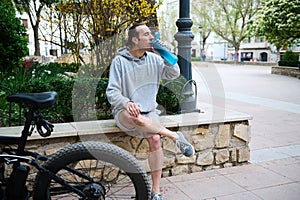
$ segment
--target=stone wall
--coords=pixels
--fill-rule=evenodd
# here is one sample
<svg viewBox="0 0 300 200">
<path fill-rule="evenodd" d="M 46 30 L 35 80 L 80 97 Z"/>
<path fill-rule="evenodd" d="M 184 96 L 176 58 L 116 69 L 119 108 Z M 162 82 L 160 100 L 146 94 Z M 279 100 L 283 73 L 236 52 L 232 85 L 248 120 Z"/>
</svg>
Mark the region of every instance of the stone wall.
<svg viewBox="0 0 300 200">
<path fill-rule="evenodd" d="M 161 116 L 161 123 L 168 128 L 175 131 L 180 130 L 194 147 L 196 152 L 192 157 L 186 157 L 182 155 L 175 145 L 173 141 L 168 138 L 162 138 L 162 147 L 164 152 L 163 175 L 164 177 L 226 167 L 230 167 L 243 164 L 247 164 L 250 158 L 250 151 L 249 147 L 250 137 L 250 128 L 249 121 L 252 117 L 243 113 L 231 111 L 226 111 L 225 115 L 219 118 L 213 115 L 213 107 L 205 107 L 201 113 L 190 113 L 172 116 Z M 147 171 L 150 171 L 148 164 L 148 145 L 147 141 L 136 133 L 126 134 L 116 127 L 113 120 L 102 120 L 100 121 L 95 121 L 55 124 L 54 131 L 50 137 L 43 138 L 34 132 L 27 142 L 27 149 L 35 151 L 43 155 L 50 155 L 69 144 L 81 141 L 99 141 L 112 143 L 130 152 L 138 158 Z M 19 135 L 21 131 L 22 127 L 6 127 L 0 129 L 1 136 L 7 135 Z"/>
<path fill-rule="evenodd" d="M 250 151 L 249 147 L 250 135 L 250 128 L 247 120 L 234 122 L 213 124 L 208 124 L 188 126 L 179 127 L 179 129 L 193 145 L 195 149 L 195 154 L 191 157 L 186 157 L 182 155 L 175 145 L 173 141 L 168 138 L 162 138 L 162 145 L 164 153 L 163 175 L 164 177 L 182 174 L 197 172 L 205 170 L 234 166 L 247 163 L 250 158 Z M 46 155 L 50 155 L 66 145 L 80 141 L 104 141 L 112 143 L 130 152 L 138 158 L 147 171 L 150 171 L 148 164 L 148 144 L 145 139 L 137 135 L 129 135 L 120 131 L 115 132 L 87 135 L 82 134 L 79 136 L 62 137 L 43 139 L 37 139 L 29 140 L 28 143 L 27 148 Z M 170 128 L 174 130 L 178 130 L 178 128 Z"/>
<path fill-rule="evenodd" d="M 300 72 L 298 67 L 287 67 L 277 66 L 273 66 L 271 72 L 273 74 L 283 75 L 293 77 L 300 78 Z"/>
</svg>

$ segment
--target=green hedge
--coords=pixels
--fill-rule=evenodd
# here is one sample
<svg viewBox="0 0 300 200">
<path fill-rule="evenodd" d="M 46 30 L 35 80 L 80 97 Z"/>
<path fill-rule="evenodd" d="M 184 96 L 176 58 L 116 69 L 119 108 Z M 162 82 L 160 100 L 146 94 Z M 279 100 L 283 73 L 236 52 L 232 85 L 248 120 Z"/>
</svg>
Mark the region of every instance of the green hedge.
<svg viewBox="0 0 300 200">
<path fill-rule="evenodd" d="M 23 113 L 23 109 L 20 111 L 19 105 L 11 104 L 11 110 L 10 105 L 6 100 L 6 96 L 14 92 L 37 92 L 56 91 L 58 94 L 58 99 L 55 106 L 46 111 L 42 112 L 45 118 L 52 122 L 64 122 L 79 121 L 101 119 L 108 119 L 112 118 L 111 110 L 111 106 L 107 100 L 105 93 L 108 82 L 108 78 L 66 76 L 66 72 L 72 71 L 73 73 L 77 73 L 79 66 L 75 64 L 69 64 L 71 65 L 50 63 L 51 64 L 43 65 L 37 64 L 25 70 L 20 70 L 20 73 L 7 77 L 1 77 L 0 100 L 0 126 L 8 126 L 9 120 L 12 122 L 12 125 L 22 125 Z M 181 99 L 180 92 L 184 81 L 183 77 L 173 81 L 163 81 L 158 93 L 157 100 L 164 114 L 176 114 L 179 108 L 179 103 Z M 9 119 L 8 112 L 11 112 L 11 118 Z M 83 74 L 82 67 L 79 71 Z"/>
<path fill-rule="evenodd" d="M 299 54 L 295 52 L 288 50 L 290 51 L 286 51 L 283 55 L 283 57 L 281 61 L 279 61 L 278 65 L 281 66 L 298 67 L 300 66 L 299 55 Z"/>
<path fill-rule="evenodd" d="M 295 67 L 299 67 L 300 63 L 299 61 L 284 60 L 282 60 L 278 62 L 278 65 L 281 66 Z"/>
</svg>

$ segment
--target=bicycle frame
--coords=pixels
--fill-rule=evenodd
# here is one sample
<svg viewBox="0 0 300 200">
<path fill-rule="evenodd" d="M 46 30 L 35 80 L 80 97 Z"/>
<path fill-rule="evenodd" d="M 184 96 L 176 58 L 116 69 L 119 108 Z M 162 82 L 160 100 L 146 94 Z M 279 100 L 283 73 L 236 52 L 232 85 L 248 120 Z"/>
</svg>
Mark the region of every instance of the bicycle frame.
<svg viewBox="0 0 300 200">
<path fill-rule="evenodd" d="M 25 114 L 25 123 L 20 136 L 0 136 L 0 197 L 9 200 L 26 200 L 31 197 L 36 200 L 43 199 L 47 199 L 51 196 L 58 198 L 65 195 L 78 196 L 77 199 L 105 199 L 105 197 L 121 198 L 125 195 L 129 199 L 136 197 L 139 200 L 148 199 L 150 192 L 150 186 L 146 171 L 139 164 L 135 157 L 128 152 L 111 144 L 91 141 L 74 143 L 64 147 L 50 156 L 49 157 L 41 155 L 36 152 L 24 149 L 28 138 L 35 129 L 42 137 L 50 136 L 54 126 L 51 123 L 44 119 L 40 112 L 42 109 L 46 109 L 54 105 L 57 96 L 57 92 L 44 92 L 40 93 L 18 93 L 7 96 L 7 101 L 26 105 L 27 110 Z M 38 170 L 32 190 L 27 190 L 28 177 L 31 168 L 27 165 L 29 165 Z M 95 163 L 96 166 L 87 164 Z M 109 177 L 115 173 L 115 177 Z M 95 152 L 97 156 L 92 155 Z M 77 178 L 73 179 L 74 175 Z M 4 172 L 11 172 L 10 174 Z"/>
<path fill-rule="evenodd" d="M 48 174 L 53 180 L 72 191 L 83 197 L 87 195 L 82 192 L 82 191 L 72 186 L 52 172 L 43 167 L 38 161 L 46 161 L 48 158 L 37 153 L 25 150 L 25 146 L 28 138 L 32 133 L 34 127 L 32 127 L 32 122 L 35 121 L 36 113 L 30 108 L 25 114 L 25 124 L 20 137 L 14 136 L 0 136 L 0 144 L 5 145 L 17 145 L 17 149 L 7 148 L 2 148 L 2 152 L 7 154 L 0 154 L 0 163 L 4 162 L 9 165 L 9 164 L 13 164 L 15 168 L 15 166 L 19 166 L 21 162 L 26 163 L 34 167 L 38 170 Z M 88 177 L 76 170 L 71 168 L 66 167 L 65 169 L 82 177 L 92 182 L 89 177 Z M 4 181 L 0 180 L 3 184 Z M 27 157 L 30 156 L 31 158 Z"/>
</svg>

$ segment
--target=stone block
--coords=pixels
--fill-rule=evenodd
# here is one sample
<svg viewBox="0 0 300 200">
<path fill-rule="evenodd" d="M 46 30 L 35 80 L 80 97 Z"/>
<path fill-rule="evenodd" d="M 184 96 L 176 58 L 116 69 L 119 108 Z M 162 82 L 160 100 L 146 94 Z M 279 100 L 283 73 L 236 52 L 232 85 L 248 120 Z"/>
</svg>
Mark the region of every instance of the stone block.
<svg viewBox="0 0 300 200">
<path fill-rule="evenodd" d="M 172 171 L 172 175 L 180 175 L 190 173 L 189 166 L 187 165 L 179 165 L 175 167 L 170 171 Z"/>
<path fill-rule="evenodd" d="M 234 136 L 231 138 L 230 145 L 230 147 L 234 147 L 233 148 L 245 146 L 248 145 L 246 144 L 248 143 L 243 140 Z"/>
<path fill-rule="evenodd" d="M 115 141 L 117 142 L 113 142 L 113 144 L 129 152 L 133 154 L 135 153 L 135 149 L 133 149 L 131 145 L 128 143 L 127 144 L 125 140 L 124 142 L 122 141 Z"/>
<path fill-rule="evenodd" d="M 202 166 L 196 165 L 192 165 L 191 168 L 191 173 L 199 172 L 203 171 L 203 170 Z"/>
<path fill-rule="evenodd" d="M 167 168 L 175 166 L 175 157 L 174 156 L 170 157 L 168 156 L 164 156 L 163 167 L 163 168 Z"/>
<path fill-rule="evenodd" d="M 213 170 L 213 165 L 208 165 L 210 166 L 203 166 L 203 169 L 204 171 Z"/>
<path fill-rule="evenodd" d="M 139 160 L 140 165 L 147 171 L 145 172 L 151 172 L 150 165 L 149 167 L 148 159 L 142 159 L 144 160 Z"/>
<path fill-rule="evenodd" d="M 226 149 L 223 150 L 215 151 L 215 160 L 216 164 L 221 164 L 226 162 L 229 161 L 229 151 Z"/>
<path fill-rule="evenodd" d="M 218 169 L 222 168 L 221 167 L 220 165 L 213 165 L 212 168 L 213 170 Z"/>
<path fill-rule="evenodd" d="M 174 141 L 169 138 L 165 137 L 166 138 L 163 138 L 162 142 L 162 146 L 164 150 L 166 150 L 175 154 L 177 153 L 181 153 L 180 152 L 176 146 L 174 142 Z"/>
<path fill-rule="evenodd" d="M 139 144 L 143 141 L 141 140 L 145 140 L 143 138 L 139 137 L 131 137 L 130 139 L 130 143 L 134 149 L 135 148 L 138 146 L 139 146 Z"/>
<path fill-rule="evenodd" d="M 234 131 L 233 135 L 238 138 L 239 138 L 248 143 L 250 140 L 250 127 L 248 125 L 242 124 L 236 124 L 234 127 Z"/>
<path fill-rule="evenodd" d="M 196 135 L 200 134 L 203 135 L 208 133 L 209 131 L 209 129 L 207 128 L 199 127 L 197 128 L 192 131 L 192 135 Z"/>
<path fill-rule="evenodd" d="M 194 146 L 195 150 L 195 151 L 199 151 L 207 149 L 210 149 L 214 147 L 215 135 L 210 132 L 209 133 L 201 135 L 192 135 L 192 145 Z"/>
<path fill-rule="evenodd" d="M 229 146 L 230 144 L 230 140 L 231 136 L 230 131 L 230 124 L 225 124 L 227 125 L 221 125 L 219 126 L 219 130 L 216 137 L 215 146 L 217 148 L 224 148 Z"/>
<path fill-rule="evenodd" d="M 223 167 L 225 168 L 229 168 L 233 166 L 233 164 L 231 163 L 224 163 Z"/>
<path fill-rule="evenodd" d="M 44 150 L 45 155 L 49 156 L 66 146 L 70 144 L 67 142 L 61 142 L 54 144 L 49 144 L 43 145 L 38 149 L 42 151 Z"/>
<path fill-rule="evenodd" d="M 45 151 L 45 155 L 47 156 L 51 155 L 55 153 L 62 148 L 58 147 L 55 147 L 57 148 L 53 148 L 47 149 Z"/>
<path fill-rule="evenodd" d="M 231 148 L 233 149 L 229 149 L 230 157 L 230 162 L 234 162 L 232 163 L 237 162 L 237 152 L 235 148 Z"/>
<path fill-rule="evenodd" d="M 164 169 L 162 172 L 162 177 L 168 177 L 172 175 L 170 171 L 170 169 Z"/>
<path fill-rule="evenodd" d="M 183 155 L 177 155 L 176 158 L 176 163 L 179 164 L 194 164 L 196 160 L 196 155 L 194 154 L 193 156 L 187 157 Z"/>
<path fill-rule="evenodd" d="M 135 145 L 132 145 L 132 137 L 128 143 L 130 145 L 131 143 L 131 146 L 136 150 L 134 151 L 138 154 L 148 154 L 149 152 L 149 145 L 146 139 L 142 139 L 138 141 L 140 142 Z"/>
<path fill-rule="evenodd" d="M 214 162 L 214 156 L 212 152 L 210 151 L 203 151 L 205 152 L 200 152 L 198 155 L 198 157 L 196 161 L 196 164 L 201 166 L 212 165 Z"/>
<path fill-rule="evenodd" d="M 244 162 L 246 162 L 250 160 L 250 151 L 249 147 L 245 147 L 243 148 L 238 148 L 237 151 L 237 155 L 238 161 L 239 163 Z"/>
</svg>

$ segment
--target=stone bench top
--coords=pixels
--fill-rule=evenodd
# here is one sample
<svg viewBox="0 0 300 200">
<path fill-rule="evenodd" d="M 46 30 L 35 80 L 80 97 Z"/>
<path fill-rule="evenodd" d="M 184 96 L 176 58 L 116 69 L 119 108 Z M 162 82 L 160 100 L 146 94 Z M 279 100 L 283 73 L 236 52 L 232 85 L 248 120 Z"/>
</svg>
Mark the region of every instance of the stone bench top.
<svg viewBox="0 0 300 200">
<path fill-rule="evenodd" d="M 237 121 L 241 121 L 250 120 L 253 118 L 248 114 L 216 107 L 209 104 L 201 104 L 201 108 L 199 105 L 201 112 L 186 113 L 182 114 L 174 115 L 161 116 L 160 120 L 163 125 L 168 128 L 173 128 L 185 126 L 200 125 L 206 124 L 223 123 Z M 113 118 L 108 120 L 104 120 L 86 121 L 80 122 L 60 123 L 54 124 L 54 131 L 51 136 L 47 137 L 48 138 L 68 137 L 84 135 L 90 135 L 102 133 L 112 133 L 121 131 L 115 124 Z M 0 127 L 0 136 L 20 136 L 23 126 L 17 126 L 13 127 Z M 29 140 L 43 139 L 35 130 L 31 137 L 29 137 Z"/>
</svg>

